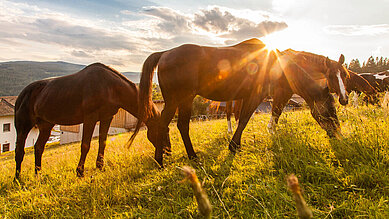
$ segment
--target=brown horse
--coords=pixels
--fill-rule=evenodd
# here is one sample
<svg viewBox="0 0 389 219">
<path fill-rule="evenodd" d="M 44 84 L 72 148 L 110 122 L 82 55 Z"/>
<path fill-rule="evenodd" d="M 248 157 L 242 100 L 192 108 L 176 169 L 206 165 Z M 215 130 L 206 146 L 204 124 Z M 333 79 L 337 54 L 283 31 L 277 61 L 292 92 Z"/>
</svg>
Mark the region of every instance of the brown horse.
<svg viewBox="0 0 389 219">
<path fill-rule="evenodd" d="M 311 114 L 319 124 L 327 133 L 331 137 L 335 137 L 339 138 L 341 135 L 339 122 L 336 113 L 333 96 L 329 93 L 336 93 L 339 97 L 339 102 L 343 105 L 348 104 L 348 98 L 345 87 L 346 82 L 350 76 L 347 69 L 342 66 L 345 57 L 341 55 L 338 62 L 330 60 L 326 57 L 306 52 L 302 52 L 294 51 L 289 49 L 281 53 L 279 60 L 279 65 L 273 68 L 271 74 L 274 75 L 280 75 L 274 83 L 274 88 L 272 92 L 273 101 L 272 110 L 272 116 L 268 125 L 269 131 L 274 133 L 274 127 L 277 123 L 283 109 L 293 94 L 299 94 L 307 103 L 311 110 Z M 330 73 L 335 71 L 335 75 Z"/>
<path fill-rule="evenodd" d="M 369 84 L 365 81 L 360 81 L 358 77 L 347 78 L 347 70 L 341 68 L 344 59 L 342 55 L 337 65 L 334 61 L 328 61 L 325 57 L 305 52 L 301 52 L 290 50 L 280 52 L 280 65 L 273 67 L 271 74 L 275 79 L 273 83 L 271 95 L 273 99 L 272 112 L 272 116 L 267 127 L 271 133 L 274 133 L 274 129 L 283 110 L 293 94 L 299 94 L 304 98 L 310 107 L 313 116 L 330 137 L 341 137 L 339 123 L 337 117 L 335 108 L 333 104 L 334 101 L 329 88 L 330 84 L 338 83 L 339 88 L 347 84 L 352 85 L 370 94 L 374 94 L 374 89 L 370 89 Z M 337 80 L 329 81 L 325 74 L 328 70 L 326 66 L 338 65 L 338 67 L 346 77 L 337 78 Z M 337 89 L 332 89 L 335 94 Z"/>
<path fill-rule="evenodd" d="M 389 71 L 383 71 L 385 72 L 373 73 L 360 73 L 359 75 L 369 82 L 371 86 L 377 90 L 378 92 L 382 92 L 389 91 Z"/>
<path fill-rule="evenodd" d="M 374 104 L 378 104 L 379 100 L 377 96 L 377 90 L 363 77 L 352 71 L 348 70 L 349 74 L 350 74 L 350 78 L 346 83 L 346 88 L 347 92 L 351 93 L 354 90 L 355 94 L 356 99 L 360 93 L 364 93 L 366 96 L 365 101 L 368 105 L 368 103 Z"/>
<path fill-rule="evenodd" d="M 74 74 L 62 77 L 46 79 L 34 82 L 27 86 L 17 98 L 15 108 L 15 125 L 17 133 L 16 151 L 15 155 L 16 167 L 15 179 L 19 179 L 21 169 L 21 165 L 24 155 L 25 140 L 32 127 L 36 125 L 39 129 L 39 136 L 35 144 L 35 168 L 36 174 L 41 168 L 41 158 L 46 143 L 50 135 L 51 130 L 55 124 L 66 125 L 73 125 L 84 123 L 81 147 L 81 155 L 77 170 L 77 176 L 83 176 L 85 159 L 90 148 L 90 144 L 94 128 L 97 122 L 100 121 L 99 138 L 99 150 L 96 163 L 97 168 L 101 169 L 103 165 L 104 150 L 106 145 L 107 133 L 111 122 L 118 109 L 123 108 L 137 118 L 138 112 L 138 90 L 135 84 L 130 81 L 124 76 L 115 70 L 100 63 L 95 63 Z M 148 139 L 154 144 L 156 143 L 157 131 L 157 125 L 160 114 L 155 105 L 150 105 L 151 113 L 147 120 L 143 120 L 148 128 Z"/>
<path fill-rule="evenodd" d="M 242 110 L 237 128 L 228 148 L 234 153 L 240 146 L 242 133 L 250 117 L 257 107 L 268 94 L 270 89 L 269 72 L 273 63 L 278 59 L 275 52 L 267 50 L 264 43 L 257 39 L 251 39 L 233 46 L 223 47 L 209 47 L 186 44 L 167 51 L 154 53 L 147 58 L 143 66 L 140 85 L 139 108 L 139 115 L 141 119 L 150 115 L 151 93 L 151 82 L 154 70 L 158 65 L 158 76 L 161 89 L 165 102 L 165 106 L 161 115 L 160 132 L 165 132 L 178 107 L 179 112 L 177 125 L 182 137 L 189 158 L 196 158 L 189 135 L 189 124 L 193 99 L 197 94 L 211 100 L 224 101 L 243 99 Z M 335 79 L 346 76 L 340 74 L 339 63 L 328 60 L 329 65 L 326 69 L 327 76 Z M 163 154 L 163 136 L 159 136 L 155 156 L 157 162 L 162 166 Z M 334 89 L 343 94 L 341 97 L 343 102 L 347 102 L 347 97 L 338 85 L 334 85 Z"/>
</svg>

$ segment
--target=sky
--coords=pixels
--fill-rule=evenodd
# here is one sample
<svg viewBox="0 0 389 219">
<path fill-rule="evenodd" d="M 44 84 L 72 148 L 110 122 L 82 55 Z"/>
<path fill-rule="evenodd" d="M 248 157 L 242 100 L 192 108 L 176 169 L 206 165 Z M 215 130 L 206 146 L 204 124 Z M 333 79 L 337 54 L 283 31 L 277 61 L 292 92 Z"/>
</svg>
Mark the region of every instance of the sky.
<svg viewBox="0 0 389 219">
<path fill-rule="evenodd" d="M 211 46 L 226 46 L 235 44 L 247 39 L 255 37 L 263 41 L 271 48 L 282 50 L 289 48 L 316 53 L 338 61 L 340 54 L 345 54 L 346 62 L 357 57 L 362 62 L 370 56 L 380 56 L 389 57 L 389 0 L 260 0 L 148 0 L 11 0 L 0 0 L 0 61 L 28 60 L 33 61 L 65 61 L 85 65 L 100 61 L 121 71 L 131 71 L 140 72 L 144 60 L 153 52 L 166 50 L 188 43 Z"/>
</svg>

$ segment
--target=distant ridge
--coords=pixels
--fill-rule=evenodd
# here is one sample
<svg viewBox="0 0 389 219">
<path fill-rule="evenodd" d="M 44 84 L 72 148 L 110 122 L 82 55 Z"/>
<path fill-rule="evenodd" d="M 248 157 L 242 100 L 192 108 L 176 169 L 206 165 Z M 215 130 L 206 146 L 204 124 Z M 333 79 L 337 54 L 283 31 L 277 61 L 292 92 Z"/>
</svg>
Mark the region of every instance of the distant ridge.
<svg viewBox="0 0 389 219">
<path fill-rule="evenodd" d="M 35 81 L 50 77 L 54 77 L 67 75 L 75 73 L 87 66 L 85 65 L 77 64 L 60 61 L 37 62 L 33 61 L 12 61 L 8 62 L 0 62 L 0 96 L 18 96 L 22 89 L 32 82 Z M 140 72 L 120 72 L 130 80 L 135 83 L 139 83 L 140 79 Z M 154 77 L 154 83 L 158 82 L 156 75 Z"/>
</svg>

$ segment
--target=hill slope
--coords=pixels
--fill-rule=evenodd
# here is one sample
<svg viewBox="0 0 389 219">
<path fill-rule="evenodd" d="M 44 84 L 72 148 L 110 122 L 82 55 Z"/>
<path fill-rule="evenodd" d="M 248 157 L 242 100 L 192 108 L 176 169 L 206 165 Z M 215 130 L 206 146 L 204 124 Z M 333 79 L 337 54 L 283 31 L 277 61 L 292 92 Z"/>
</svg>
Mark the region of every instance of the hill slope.
<svg viewBox="0 0 389 219">
<path fill-rule="evenodd" d="M 46 78 L 66 75 L 74 73 L 80 70 L 86 66 L 64 62 L 43 62 L 21 61 L 16 61 L 14 62 L 4 62 L 0 63 L 0 96 L 17 96 L 25 86 L 34 81 L 39 80 Z"/>
<path fill-rule="evenodd" d="M 176 124 L 171 125 L 172 156 L 165 158 L 165 170 L 158 169 L 153 159 L 154 148 L 147 140 L 145 131 L 140 132 L 131 148 L 125 147 L 129 134 L 108 137 L 105 157 L 105 172 L 96 170 L 95 165 L 98 143 L 94 140 L 85 165 L 85 177 L 80 179 L 76 177 L 75 169 L 80 155 L 80 143 L 47 148 L 43 155 L 42 164 L 42 174 L 38 177 L 34 177 L 34 159 L 33 150 L 28 149 L 22 167 L 22 182 L 19 186 L 12 183 L 15 167 L 13 152 L 0 156 L 0 215 L 6 218 L 109 218 L 113 217 L 126 218 L 200 218 L 192 190 L 187 184 L 179 183 L 183 177 L 177 167 L 188 165 L 195 167 L 199 179 L 203 184 L 213 206 L 215 218 L 296 218 L 296 211 L 292 195 L 287 189 L 285 177 L 293 172 L 298 177 L 304 191 L 303 195 L 316 218 L 389 218 L 389 212 L 389 120 L 388 113 L 379 108 L 361 107 L 357 109 L 340 107 L 339 116 L 345 138 L 341 140 L 331 140 L 313 119 L 308 110 L 284 113 L 280 119 L 280 124 L 276 135 L 272 136 L 265 130 L 270 114 L 260 114 L 251 119 L 242 137 L 242 151 L 233 156 L 227 148 L 231 135 L 227 134 L 226 119 L 191 123 L 190 134 L 200 162 L 189 161 Z"/>
<path fill-rule="evenodd" d="M 44 62 L 22 61 L 15 61 L 13 62 L 0 62 L 0 96 L 18 96 L 22 89 L 26 86 L 32 82 L 35 81 L 50 77 L 54 77 L 67 75 L 75 73 L 85 67 L 85 65 L 74 64 L 60 61 L 54 62 Z M 130 80 L 135 83 L 139 83 L 140 79 L 140 72 L 123 72 L 122 74 Z M 156 74 L 154 76 L 154 83 L 158 83 L 157 81 Z"/>
</svg>

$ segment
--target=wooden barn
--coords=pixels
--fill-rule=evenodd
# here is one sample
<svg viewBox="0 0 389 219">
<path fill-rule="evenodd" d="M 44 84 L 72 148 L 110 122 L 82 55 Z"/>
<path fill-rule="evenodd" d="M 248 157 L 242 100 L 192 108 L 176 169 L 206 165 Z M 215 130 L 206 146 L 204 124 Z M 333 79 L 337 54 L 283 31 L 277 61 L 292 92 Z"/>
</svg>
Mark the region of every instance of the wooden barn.
<svg viewBox="0 0 389 219">
<path fill-rule="evenodd" d="M 119 109 L 118 113 L 114 117 L 111 124 L 110 128 L 108 132 L 109 135 L 117 134 L 127 132 L 132 129 L 134 129 L 136 125 L 137 119 L 129 113 L 123 109 Z M 68 143 L 81 141 L 82 137 L 82 129 L 83 123 L 78 125 L 68 126 L 60 126 L 61 135 L 60 136 L 60 144 L 64 144 Z M 154 101 L 160 112 L 163 108 L 164 103 L 163 100 Z M 98 122 L 94 130 L 93 137 L 98 136 L 99 132 L 99 124 Z"/>
</svg>

